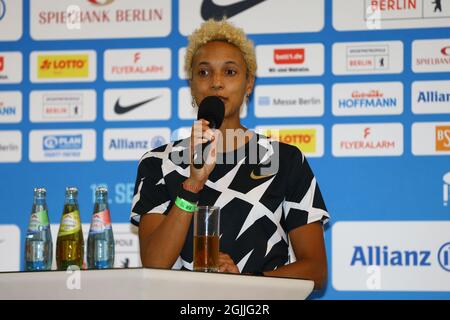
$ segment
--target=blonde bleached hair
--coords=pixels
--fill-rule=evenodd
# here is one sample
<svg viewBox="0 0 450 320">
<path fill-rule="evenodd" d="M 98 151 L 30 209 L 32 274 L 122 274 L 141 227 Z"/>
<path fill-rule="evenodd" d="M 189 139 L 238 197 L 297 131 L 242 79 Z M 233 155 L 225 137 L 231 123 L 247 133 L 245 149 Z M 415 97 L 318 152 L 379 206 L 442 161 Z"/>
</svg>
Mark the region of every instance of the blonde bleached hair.
<svg viewBox="0 0 450 320">
<path fill-rule="evenodd" d="M 253 43 L 250 39 L 248 39 L 243 29 L 237 27 L 224 19 L 220 21 L 210 19 L 205 22 L 189 36 L 185 59 L 185 69 L 188 79 L 192 79 L 192 66 L 193 58 L 200 47 L 211 41 L 224 41 L 234 45 L 242 52 L 247 68 L 247 77 L 254 77 L 256 72 L 256 56 Z"/>
</svg>

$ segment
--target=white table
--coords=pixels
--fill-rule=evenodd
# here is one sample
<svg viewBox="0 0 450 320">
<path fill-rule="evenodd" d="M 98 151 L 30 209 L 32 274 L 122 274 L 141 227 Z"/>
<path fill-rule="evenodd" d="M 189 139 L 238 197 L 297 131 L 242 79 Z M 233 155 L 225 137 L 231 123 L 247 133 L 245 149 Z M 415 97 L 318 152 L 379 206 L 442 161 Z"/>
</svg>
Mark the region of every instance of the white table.
<svg viewBox="0 0 450 320">
<path fill-rule="evenodd" d="M 313 281 L 305 280 L 218 273 L 203 273 L 188 271 L 153 269 L 145 268 L 136 268 L 132 269 L 119 269 L 68 271 L 19 272 L 0 273 L 0 299 L 126 299 L 217 300 L 302 300 L 308 297 L 313 289 Z"/>
</svg>

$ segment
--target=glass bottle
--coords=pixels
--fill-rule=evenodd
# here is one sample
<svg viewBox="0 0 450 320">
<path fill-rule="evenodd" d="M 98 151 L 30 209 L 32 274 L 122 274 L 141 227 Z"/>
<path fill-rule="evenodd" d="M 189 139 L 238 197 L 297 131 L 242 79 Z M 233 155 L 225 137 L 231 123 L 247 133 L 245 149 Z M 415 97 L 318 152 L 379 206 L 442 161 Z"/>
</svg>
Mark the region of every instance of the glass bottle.
<svg viewBox="0 0 450 320">
<path fill-rule="evenodd" d="M 46 188 L 34 188 L 34 196 L 31 214 L 30 216 L 25 244 L 25 271 L 50 270 L 52 263 L 52 256 L 53 252 L 52 245 L 52 239 L 48 215 L 48 210 L 46 202 Z"/>
<path fill-rule="evenodd" d="M 81 225 L 80 216 L 77 197 L 78 197 L 78 190 L 74 187 L 67 187 L 65 194 L 65 201 L 59 229 L 56 247 L 56 254 L 57 270 L 67 270 L 68 267 L 73 265 L 77 266 L 81 269 L 83 265 L 84 251 L 84 240 Z"/>
<path fill-rule="evenodd" d="M 88 269 L 96 269 L 113 268 L 115 254 L 114 239 L 108 203 L 107 188 L 102 186 L 96 188 L 95 195 L 95 203 L 88 237 L 87 260 Z"/>
</svg>

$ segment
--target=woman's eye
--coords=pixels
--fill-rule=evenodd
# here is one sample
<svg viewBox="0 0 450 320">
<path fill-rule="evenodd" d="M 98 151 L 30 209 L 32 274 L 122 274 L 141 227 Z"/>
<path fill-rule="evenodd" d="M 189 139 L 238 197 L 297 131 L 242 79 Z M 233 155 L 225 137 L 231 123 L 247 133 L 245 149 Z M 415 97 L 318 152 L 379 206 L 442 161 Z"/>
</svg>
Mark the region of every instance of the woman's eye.
<svg viewBox="0 0 450 320">
<path fill-rule="evenodd" d="M 206 76 L 210 73 L 206 70 L 202 69 L 198 71 L 198 75 L 202 76 Z"/>
<path fill-rule="evenodd" d="M 236 70 L 232 69 L 227 69 L 226 72 L 227 75 L 235 75 L 237 73 Z"/>
</svg>

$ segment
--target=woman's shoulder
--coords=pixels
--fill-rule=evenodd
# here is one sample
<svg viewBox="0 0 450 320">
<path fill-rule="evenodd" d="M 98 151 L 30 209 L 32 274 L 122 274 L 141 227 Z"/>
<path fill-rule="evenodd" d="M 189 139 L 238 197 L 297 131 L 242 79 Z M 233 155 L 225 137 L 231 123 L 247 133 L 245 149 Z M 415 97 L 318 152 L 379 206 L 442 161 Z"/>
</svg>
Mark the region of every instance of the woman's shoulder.
<svg viewBox="0 0 450 320">
<path fill-rule="evenodd" d="M 169 142 L 165 144 L 156 147 L 145 152 L 141 157 L 140 162 L 146 161 L 150 161 L 153 159 L 157 159 L 161 160 L 168 159 L 171 154 L 175 152 L 182 153 L 188 148 L 189 138 L 186 138 L 178 140 Z"/>
<path fill-rule="evenodd" d="M 305 157 L 299 148 L 293 145 L 283 142 L 276 138 L 267 136 L 260 133 L 256 133 L 257 137 L 258 144 L 264 146 L 280 157 L 280 160 L 287 159 L 291 159 L 295 158 L 302 159 Z"/>
</svg>

